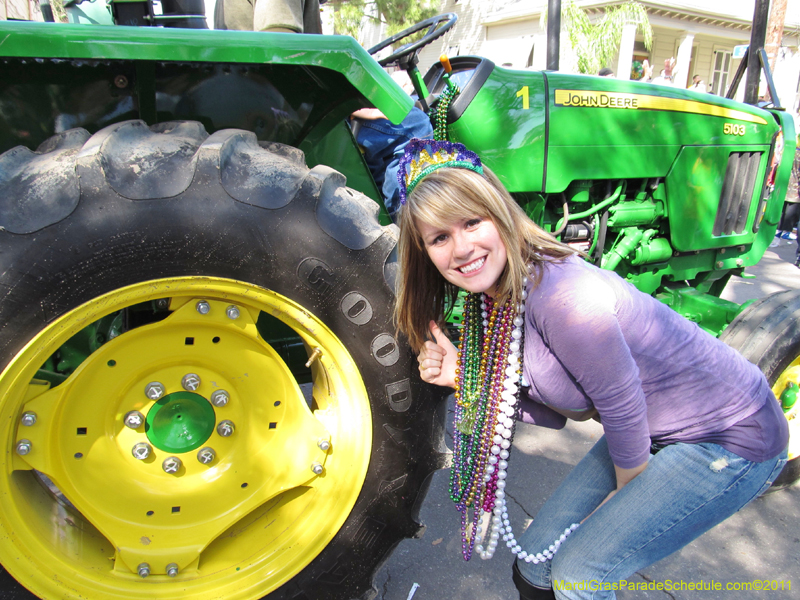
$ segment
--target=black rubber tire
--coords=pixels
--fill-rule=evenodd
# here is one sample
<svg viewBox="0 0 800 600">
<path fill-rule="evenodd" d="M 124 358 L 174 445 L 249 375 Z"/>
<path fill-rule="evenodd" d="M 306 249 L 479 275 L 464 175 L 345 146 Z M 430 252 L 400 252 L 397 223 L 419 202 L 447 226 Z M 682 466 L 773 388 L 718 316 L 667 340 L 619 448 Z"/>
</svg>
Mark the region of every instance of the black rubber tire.
<svg viewBox="0 0 800 600">
<path fill-rule="evenodd" d="M 20 147 L 0 155 L 0 290 L 0 364 L 4 367 L 33 336 L 60 315 L 107 292 L 142 281 L 175 276 L 208 276 L 228 278 L 271 289 L 302 305 L 318 317 L 338 336 L 358 364 L 371 401 L 373 442 L 367 478 L 352 512 L 331 543 L 296 577 L 268 596 L 272 599 L 348 599 L 370 595 L 372 575 L 389 551 L 402 539 L 419 534 L 420 526 L 415 519 L 418 499 L 426 491 L 430 473 L 444 465 L 441 395 L 417 379 L 414 357 L 403 341 L 395 341 L 392 318 L 397 227 L 377 224 L 378 205 L 345 186 L 344 176 L 326 167 L 307 168 L 300 150 L 276 144 L 258 144 L 253 133 L 228 129 L 209 136 L 198 122 L 174 122 L 148 127 L 141 121 L 130 121 L 107 127 L 93 135 L 74 129 L 50 138 L 35 153 Z M 371 319 L 354 319 L 343 304 L 344 295 L 354 292 L 373 309 Z M 33 597 L 3 571 L 0 592 L 3 599 Z"/>
<path fill-rule="evenodd" d="M 738 351 L 746 358 L 761 369 L 772 387 L 780 376 L 800 355 L 800 290 L 785 290 L 758 300 L 743 310 L 723 332 L 719 339 Z M 771 489 L 775 490 L 794 484 L 800 477 L 800 456 L 787 462 L 782 472 L 774 482 Z"/>
</svg>

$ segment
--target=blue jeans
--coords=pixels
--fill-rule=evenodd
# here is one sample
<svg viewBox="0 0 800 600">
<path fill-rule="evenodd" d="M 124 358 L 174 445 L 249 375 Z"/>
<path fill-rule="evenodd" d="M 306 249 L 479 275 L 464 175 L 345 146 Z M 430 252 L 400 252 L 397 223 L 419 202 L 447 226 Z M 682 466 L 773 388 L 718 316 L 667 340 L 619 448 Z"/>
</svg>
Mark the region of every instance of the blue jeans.
<svg viewBox="0 0 800 600">
<path fill-rule="evenodd" d="M 521 574 L 536 587 L 553 589 L 558 600 L 613 600 L 616 596 L 610 586 L 678 550 L 739 510 L 766 490 L 779 474 L 786 461 L 786 450 L 778 457 L 759 463 L 751 462 L 713 443 L 687 444 L 678 443 L 664 448 L 650 457 L 647 468 L 599 509 L 565 540 L 551 561 L 535 564 L 517 561 Z M 519 544 L 529 553 L 535 554 L 552 544 L 572 523 L 579 523 L 589 515 L 616 486 L 616 474 L 603 436 L 566 478 L 548 500 L 519 540 Z"/>
<path fill-rule="evenodd" d="M 396 125 L 385 119 L 361 120 L 362 125 L 358 133 L 357 142 L 363 149 L 366 163 L 382 194 L 387 211 L 392 220 L 396 221 L 400 206 L 399 185 L 397 178 L 400 160 L 403 156 L 407 144 L 413 138 L 433 138 L 433 128 L 427 115 L 418 108 L 414 107 L 402 122 Z"/>
</svg>

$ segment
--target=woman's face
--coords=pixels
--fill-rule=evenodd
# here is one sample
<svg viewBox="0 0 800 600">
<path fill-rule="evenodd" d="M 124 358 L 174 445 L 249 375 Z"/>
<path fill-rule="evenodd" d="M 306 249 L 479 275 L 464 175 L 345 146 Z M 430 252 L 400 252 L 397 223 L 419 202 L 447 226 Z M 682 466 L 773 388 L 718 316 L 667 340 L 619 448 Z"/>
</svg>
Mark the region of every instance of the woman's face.
<svg viewBox="0 0 800 600">
<path fill-rule="evenodd" d="M 507 263 L 506 249 L 493 222 L 480 217 L 468 217 L 442 227 L 438 227 L 419 221 L 417 226 L 430 259 L 445 279 L 458 287 L 473 293 L 484 292 L 494 297 L 496 285 Z"/>
</svg>

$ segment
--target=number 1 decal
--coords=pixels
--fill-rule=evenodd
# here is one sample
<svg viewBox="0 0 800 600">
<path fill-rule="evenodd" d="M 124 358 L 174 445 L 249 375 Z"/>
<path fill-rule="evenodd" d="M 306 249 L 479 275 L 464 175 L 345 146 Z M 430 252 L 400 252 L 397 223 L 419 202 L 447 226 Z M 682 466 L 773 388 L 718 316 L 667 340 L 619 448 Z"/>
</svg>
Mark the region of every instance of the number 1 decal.
<svg viewBox="0 0 800 600">
<path fill-rule="evenodd" d="M 516 93 L 516 97 L 522 97 L 522 106 L 523 110 L 527 110 L 530 108 L 529 99 L 529 86 L 524 86 Z"/>
</svg>

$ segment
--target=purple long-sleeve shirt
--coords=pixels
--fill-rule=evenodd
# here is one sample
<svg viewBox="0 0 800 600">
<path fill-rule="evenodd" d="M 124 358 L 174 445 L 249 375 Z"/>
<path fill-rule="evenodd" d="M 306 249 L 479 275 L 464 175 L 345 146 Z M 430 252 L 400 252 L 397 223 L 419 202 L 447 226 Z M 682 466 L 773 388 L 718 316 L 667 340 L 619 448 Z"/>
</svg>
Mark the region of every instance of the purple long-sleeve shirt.
<svg viewBox="0 0 800 600">
<path fill-rule="evenodd" d="M 646 462 L 651 444 L 715 442 L 746 459 L 759 462 L 777 456 L 788 443 L 788 425 L 762 373 L 741 355 L 655 299 L 639 291 L 614 273 L 596 268 L 575 256 L 560 262 L 545 263 L 541 283 L 529 293 L 526 305 L 524 375 L 530 385 L 529 398 L 522 401 L 523 420 L 558 429 L 566 420 L 558 411 L 585 413 L 594 409 L 599 413 L 614 464 L 622 468 L 632 468 Z"/>
</svg>

